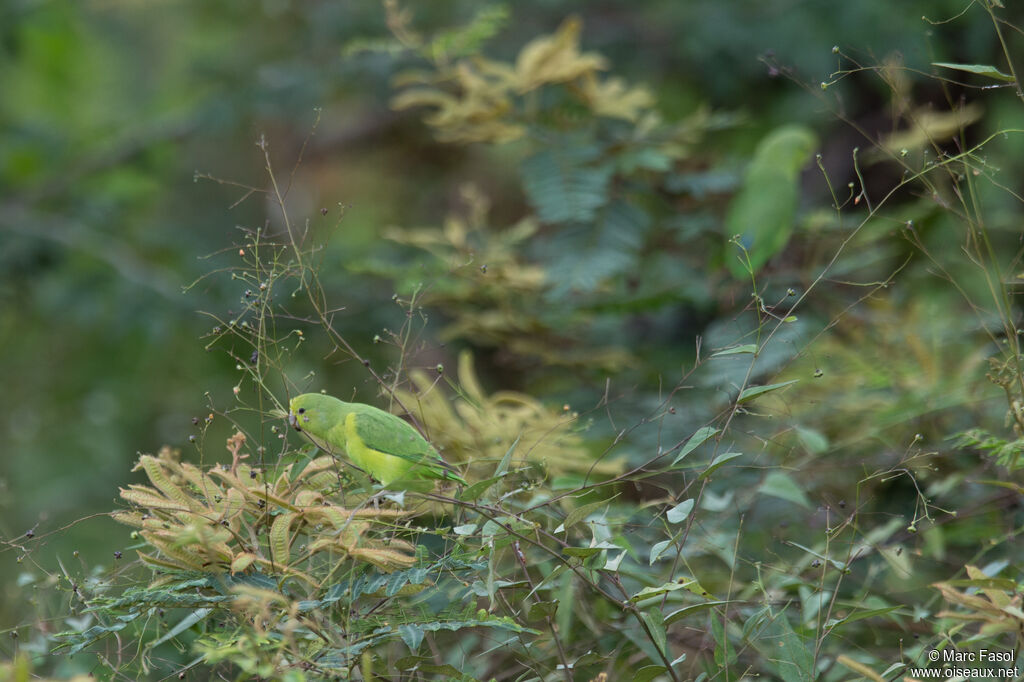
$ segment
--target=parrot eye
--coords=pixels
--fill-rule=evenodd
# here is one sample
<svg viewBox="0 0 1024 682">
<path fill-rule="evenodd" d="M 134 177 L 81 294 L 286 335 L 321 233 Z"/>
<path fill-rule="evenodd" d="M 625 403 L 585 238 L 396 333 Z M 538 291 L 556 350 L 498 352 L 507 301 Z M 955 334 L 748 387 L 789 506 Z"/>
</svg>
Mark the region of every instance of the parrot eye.
<svg viewBox="0 0 1024 682">
<path fill-rule="evenodd" d="M 298 411 L 299 414 L 304 414 L 306 410 L 304 409 L 306 408 L 300 408 Z"/>
</svg>

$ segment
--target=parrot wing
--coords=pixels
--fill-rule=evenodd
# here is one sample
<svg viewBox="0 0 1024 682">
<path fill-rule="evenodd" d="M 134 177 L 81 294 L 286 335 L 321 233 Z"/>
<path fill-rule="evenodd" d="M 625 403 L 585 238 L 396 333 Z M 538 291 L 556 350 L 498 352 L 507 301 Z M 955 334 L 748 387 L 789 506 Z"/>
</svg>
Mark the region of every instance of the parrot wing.
<svg viewBox="0 0 1024 682">
<path fill-rule="evenodd" d="M 397 416 L 372 407 L 355 413 L 355 432 L 365 447 L 421 465 L 438 477 L 463 481 L 440 456 L 433 447 L 409 424 Z"/>
</svg>

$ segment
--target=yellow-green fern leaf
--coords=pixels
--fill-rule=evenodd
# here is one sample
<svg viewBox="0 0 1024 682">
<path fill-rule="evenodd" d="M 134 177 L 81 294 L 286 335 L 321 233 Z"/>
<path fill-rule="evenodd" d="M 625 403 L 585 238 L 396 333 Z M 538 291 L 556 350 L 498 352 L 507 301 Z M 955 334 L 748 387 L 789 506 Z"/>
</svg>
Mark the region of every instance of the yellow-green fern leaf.
<svg viewBox="0 0 1024 682">
<path fill-rule="evenodd" d="M 288 566 L 290 557 L 290 547 L 293 539 L 290 533 L 291 523 L 302 515 L 295 513 L 285 513 L 276 517 L 272 525 L 269 537 L 271 556 L 275 564 L 282 566 Z"/>
<path fill-rule="evenodd" d="M 195 508 L 195 500 L 169 479 L 160 460 L 150 455 L 143 455 L 140 459 L 136 469 L 141 466 L 154 486 L 169 499 L 179 502 L 183 507 Z"/>
<path fill-rule="evenodd" d="M 167 510 L 181 510 L 183 505 L 179 502 L 170 500 L 158 494 L 155 490 L 142 486 L 131 486 L 127 489 L 123 488 L 120 489 L 120 496 L 124 499 L 137 505 L 143 507 L 156 510 L 160 509 Z"/>
<path fill-rule="evenodd" d="M 141 552 L 137 552 L 139 559 L 145 563 L 157 568 L 177 570 L 198 570 L 192 566 L 170 559 L 158 557 Z"/>
</svg>

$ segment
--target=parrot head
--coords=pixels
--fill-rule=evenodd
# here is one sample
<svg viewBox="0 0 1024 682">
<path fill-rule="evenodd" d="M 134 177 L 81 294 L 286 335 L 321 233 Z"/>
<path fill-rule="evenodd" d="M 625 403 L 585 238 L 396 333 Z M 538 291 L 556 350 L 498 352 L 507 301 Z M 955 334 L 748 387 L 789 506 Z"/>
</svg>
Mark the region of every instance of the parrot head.
<svg viewBox="0 0 1024 682">
<path fill-rule="evenodd" d="M 340 401 L 329 396 L 313 393 L 308 393 L 293 397 L 289 404 L 288 424 L 298 431 L 307 431 L 312 434 L 317 435 L 325 433 L 345 415 L 339 413 L 338 405 Z"/>
</svg>

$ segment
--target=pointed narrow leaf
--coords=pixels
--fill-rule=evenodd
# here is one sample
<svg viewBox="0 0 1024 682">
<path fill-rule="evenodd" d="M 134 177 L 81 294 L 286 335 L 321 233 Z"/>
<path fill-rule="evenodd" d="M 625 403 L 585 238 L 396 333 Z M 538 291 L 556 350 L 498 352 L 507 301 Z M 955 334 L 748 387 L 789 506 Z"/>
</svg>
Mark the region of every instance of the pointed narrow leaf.
<svg viewBox="0 0 1024 682">
<path fill-rule="evenodd" d="M 716 606 L 724 605 L 730 603 L 729 601 L 710 601 L 688 606 L 677 610 L 669 614 L 665 618 L 665 625 L 667 626 L 677 621 L 690 615 L 710 609 Z"/>
<path fill-rule="evenodd" d="M 491 487 L 503 478 L 503 475 L 499 475 L 475 483 L 466 488 L 457 496 L 459 500 L 471 502 L 477 500 Z"/>
<path fill-rule="evenodd" d="M 791 541 L 785 541 L 786 544 L 796 547 L 808 553 L 822 561 L 826 561 L 832 565 L 837 569 L 841 571 L 846 570 L 846 565 L 839 561 L 830 558 L 813 550 L 812 549 L 798 543 Z"/>
<path fill-rule="evenodd" d="M 513 442 L 503 457 L 495 473 L 496 476 L 503 476 L 508 470 L 511 460 L 512 455 L 516 448 L 520 439 L 518 436 Z"/>
<path fill-rule="evenodd" d="M 593 512 L 610 503 L 614 497 L 606 500 L 601 500 L 583 505 L 571 511 L 561 525 L 562 529 L 566 530 L 570 528 L 586 518 Z"/>
<path fill-rule="evenodd" d="M 899 606 L 887 607 L 860 611 L 840 619 L 831 619 L 826 622 L 826 628 L 833 629 L 839 626 L 860 620 L 890 613 L 899 609 Z"/>
<path fill-rule="evenodd" d="M 657 647 L 660 654 L 663 656 L 667 656 L 667 637 L 663 620 L 660 611 L 656 610 L 641 612 L 640 615 L 647 627 L 650 636 L 653 642 Z"/>
<path fill-rule="evenodd" d="M 696 579 L 691 577 L 679 577 L 677 581 L 665 583 L 659 586 L 644 588 L 631 597 L 629 601 L 637 602 L 661 596 L 667 593 L 682 590 L 686 590 L 702 597 L 706 592 L 700 585 Z"/>
<path fill-rule="evenodd" d="M 968 587 L 982 589 L 996 589 L 1009 591 L 1011 592 L 1016 590 L 1017 583 L 1013 580 L 1009 579 L 991 578 L 983 579 L 961 579 L 945 581 L 945 584 L 958 587 Z"/>
<path fill-rule="evenodd" d="M 583 558 L 587 558 L 607 549 L 616 548 L 618 547 L 565 547 L 561 551 L 568 555 Z"/>
<path fill-rule="evenodd" d="M 737 403 L 742 403 L 747 402 L 766 393 L 771 392 L 798 382 L 800 379 L 795 379 L 784 382 L 763 386 L 756 386 L 747 388 L 742 391 L 737 399 Z"/>
<path fill-rule="evenodd" d="M 712 353 L 710 357 L 718 357 L 739 354 L 755 354 L 758 350 L 757 344 L 747 344 L 729 348 Z"/>
<path fill-rule="evenodd" d="M 700 475 L 698 478 L 703 479 L 709 476 L 720 467 L 730 461 L 743 455 L 743 453 L 737 452 L 727 452 L 716 457 Z"/>
<path fill-rule="evenodd" d="M 147 644 L 147 647 L 151 649 L 175 637 L 194 625 L 205 619 L 213 610 L 212 608 L 201 608 L 194 611 L 183 619 L 160 638 Z"/>
<path fill-rule="evenodd" d="M 719 432 L 718 428 L 707 426 L 699 429 L 690 437 L 682 448 L 672 464 L 674 466 L 692 452 L 698 447 Z"/>
<path fill-rule="evenodd" d="M 1016 81 L 1012 75 L 1001 72 L 995 67 L 990 65 L 968 64 L 944 63 L 932 63 L 933 66 L 967 72 L 985 76 L 1004 82 L 1012 83 Z"/>
</svg>

